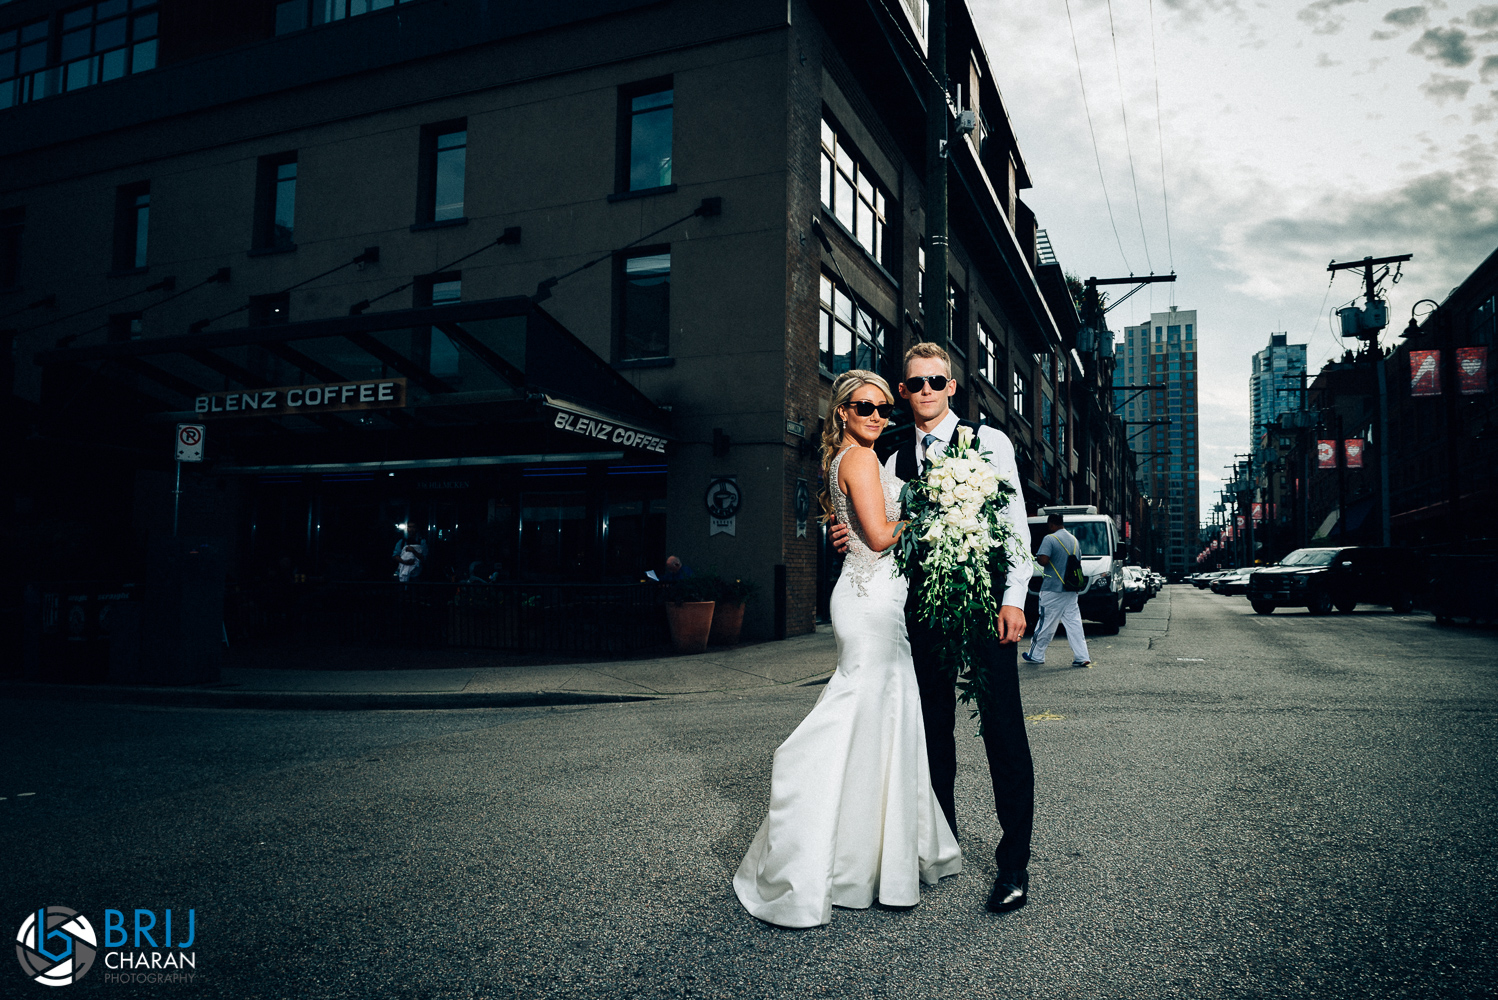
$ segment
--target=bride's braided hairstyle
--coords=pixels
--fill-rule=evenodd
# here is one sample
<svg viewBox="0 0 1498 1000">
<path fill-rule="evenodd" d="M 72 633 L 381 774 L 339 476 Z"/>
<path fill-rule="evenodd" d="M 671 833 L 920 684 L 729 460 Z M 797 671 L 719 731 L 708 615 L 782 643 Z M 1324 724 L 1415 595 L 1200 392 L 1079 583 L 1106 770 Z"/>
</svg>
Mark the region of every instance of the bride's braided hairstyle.
<svg viewBox="0 0 1498 1000">
<path fill-rule="evenodd" d="M 823 511 L 823 522 L 830 522 L 836 514 L 832 501 L 830 480 L 832 463 L 838 452 L 844 436 L 844 424 L 840 411 L 841 407 L 849 402 L 854 392 L 864 385 L 871 385 L 879 389 L 890 404 L 895 404 L 895 397 L 886 380 L 878 374 L 868 370 L 852 369 L 839 375 L 833 384 L 831 401 L 822 434 L 822 479 L 819 498 Z"/>
</svg>

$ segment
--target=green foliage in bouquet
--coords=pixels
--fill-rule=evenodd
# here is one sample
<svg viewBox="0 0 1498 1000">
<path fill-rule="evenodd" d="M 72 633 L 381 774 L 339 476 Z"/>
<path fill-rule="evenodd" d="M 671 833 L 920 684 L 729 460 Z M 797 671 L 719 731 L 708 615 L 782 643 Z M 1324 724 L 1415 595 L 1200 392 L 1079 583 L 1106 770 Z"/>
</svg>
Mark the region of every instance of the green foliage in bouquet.
<svg viewBox="0 0 1498 1000">
<path fill-rule="evenodd" d="M 940 637 L 937 650 L 940 661 L 956 681 L 963 703 L 986 702 L 990 683 L 981 650 L 985 644 L 997 638 L 996 622 L 1000 596 L 994 592 L 995 579 L 1002 588 L 1014 553 L 1022 543 L 1003 514 L 1015 492 L 1015 485 L 999 478 L 967 428 L 959 428 L 957 439 L 937 460 L 928 463 L 926 475 L 904 485 L 901 498 L 910 521 L 895 545 L 895 563 L 917 591 L 916 617 Z"/>
</svg>

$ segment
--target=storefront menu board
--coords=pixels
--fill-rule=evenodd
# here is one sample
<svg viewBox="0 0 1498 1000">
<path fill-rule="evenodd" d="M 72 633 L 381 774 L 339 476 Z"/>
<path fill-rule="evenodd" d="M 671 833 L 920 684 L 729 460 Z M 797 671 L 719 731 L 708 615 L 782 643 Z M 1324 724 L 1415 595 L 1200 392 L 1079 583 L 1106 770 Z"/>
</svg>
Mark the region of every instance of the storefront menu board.
<svg viewBox="0 0 1498 1000">
<path fill-rule="evenodd" d="M 195 401 L 195 411 L 201 418 L 212 419 L 231 417 L 300 415 L 358 410 L 401 408 L 406 405 L 406 378 L 386 379 L 279 387 L 238 392 L 222 392 L 199 395 Z"/>
</svg>

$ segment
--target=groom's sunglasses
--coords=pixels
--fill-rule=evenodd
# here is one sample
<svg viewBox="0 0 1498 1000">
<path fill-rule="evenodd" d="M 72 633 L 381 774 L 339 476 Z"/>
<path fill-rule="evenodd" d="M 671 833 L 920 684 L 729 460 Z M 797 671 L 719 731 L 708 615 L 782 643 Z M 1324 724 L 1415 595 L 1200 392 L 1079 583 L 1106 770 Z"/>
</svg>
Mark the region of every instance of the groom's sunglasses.
<svg viewBox="0 0 1498 1000">
<path fill-rule="evenodd" d="M 855 401 L 844 404 L 851 407 L 858 416 L 866 418 L 877 412 L 882 419 L 888 419 L 895 408 L 890 403 L 876 404 L 869 401 Z"/>
<path fill-rule="evenodd" d="M 913 395 L 922 392 L 924 387 L 927 383 L 933 391 L 940 392 L 944 390 L 950 380 L 947 376 L 935 375 L 933 376 L 923 376 L 911 377 L 904 380 L 903 384 L 909 393 Z"/>
</svg>

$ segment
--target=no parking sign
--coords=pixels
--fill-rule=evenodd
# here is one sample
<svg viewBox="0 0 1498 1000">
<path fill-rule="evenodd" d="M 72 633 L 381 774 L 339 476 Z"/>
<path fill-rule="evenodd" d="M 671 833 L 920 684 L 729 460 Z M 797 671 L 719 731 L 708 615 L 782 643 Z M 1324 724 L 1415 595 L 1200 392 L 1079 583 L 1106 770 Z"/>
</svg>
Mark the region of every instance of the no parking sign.
<svg viewBox="0 0 1498 1000">
<path fill-rule="evenodd" d="M 176 429 L 176 460 L 180 462 L 203 462 L 203 447 L 205 432 L 205 426 L 201 424 L 177 424 Z"/>
</svg>

